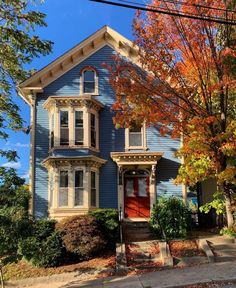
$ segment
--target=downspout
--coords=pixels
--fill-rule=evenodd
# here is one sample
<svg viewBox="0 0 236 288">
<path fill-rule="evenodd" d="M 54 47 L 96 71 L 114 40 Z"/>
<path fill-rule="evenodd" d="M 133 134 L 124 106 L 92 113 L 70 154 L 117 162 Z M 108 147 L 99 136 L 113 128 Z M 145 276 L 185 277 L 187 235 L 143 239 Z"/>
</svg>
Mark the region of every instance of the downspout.
<svg viewBox="0 0 236 288">
<path fill-rule="evenodd" d="M 35 182 L 35 137 L 36 113 L 36 109 L 35 105 L 36 101 L 36 96 L 34 92 L 32 92 L 31 97 L 31 114 L 30 125 L 31 129 L 30 146 L 30 196 L 31 194 L 30 205 L 29 210 L 30 214 L 34 215 L 34 210 Z"/>
</svg>

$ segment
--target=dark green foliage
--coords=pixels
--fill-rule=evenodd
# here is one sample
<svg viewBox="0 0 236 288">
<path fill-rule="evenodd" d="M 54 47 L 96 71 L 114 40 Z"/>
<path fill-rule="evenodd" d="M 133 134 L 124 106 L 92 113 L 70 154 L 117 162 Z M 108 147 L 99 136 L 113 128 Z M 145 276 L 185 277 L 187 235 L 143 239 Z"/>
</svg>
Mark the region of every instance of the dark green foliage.
<svg viewBox="0 0 236 288">
<path fill-rule="evenodd" d="M 0 112 L 0 139 L 7 139 L 8 137 L 7 129 L 12 129 L 15 131 L 26 131 L 23 127 L 23 121 L 19 114 L 19 107 L 13 102 L 12 93 L 18 84 L 27 78 L 31 73 L 31 71 L 27 71 L 23 68 L 30 63 L 36 57 L 49 54 L 51 50 L 52 42 L 50 41 L 41 40 L 35 33 L 35 28 L 38 26 L 46 26 L 45 20 L 45 14 L 31 10 L 30 1 L 20 0 L 0 0 L 0 16 L 1 20 L 0 25 Z M 10 160 L 14 160 L 16 156 L 16 151 L 0 149 L 0 155 L 6 157 Z"/>
<path fill-rule="evenodd" d="M 24 180 L 16 175 L 16 171 L 13 169 L 7 169 L 1 168 L 0 171 L 0 258 L 2 263 L 5 264 L 13 261 L 17 261 L 21 256 L 18 252 L 18 248 L 19 242 L 26 238 L 31 233 L 31 229 L 32 219 L 28 215 L 28 206 L 29 194 L 28 189 L 26 185 L 24 185 Z"/>
<path fill-rule="evenodd" d="M 159 199 L 159 200 L 153 207 L 151 215 L 150 223 L 152 231 L 159 237 L 166 237 L 167 239 L 180 238 L 186 237 L 187 233 L 190 228 L 191 218 L 190 210 L 186 207 L 181 199 L 174 197 L 164 198 L 164 197 Z"/>
<path fill-rule="evenodd" d="M 95 217 L 99 225 L 100 230 L 104 238 L 107 242 L 107 247 L 110 248 L 114 247 L 119 238 L 119 219 L 118 210 L 114 209 L 97 209 L 93 211 L 90 214 Z"/>
<path fill-rule="evenodd" d="M 82 260 L 88 259 L 96 255 L 104 250 L 106 243 L 99 228 L 97 221 L 93 216 L 89 215 L 81 215 L 75 216 L 68 217 L 64 219 L 57 224 L 57 229 L 63 233 L 63 242 L 67 251 L 78 255 L 78 257 Z"/>
<path fill-rule="evenodd" d="M 53 267 L 58 266 L 63 263 L 65 252 L 62 241 L 62 236 L 60 232 L 55 230 L 55 226 L 56 222 L 53 220 L 41 219 L 43 220 L 35 220 L 33 224 L 33 228 L 31 236 L 26 239 L 20 243 L 20 251 L 26 260 L 30 261 L 34 265 L 40 267 Z"/>
</svg>

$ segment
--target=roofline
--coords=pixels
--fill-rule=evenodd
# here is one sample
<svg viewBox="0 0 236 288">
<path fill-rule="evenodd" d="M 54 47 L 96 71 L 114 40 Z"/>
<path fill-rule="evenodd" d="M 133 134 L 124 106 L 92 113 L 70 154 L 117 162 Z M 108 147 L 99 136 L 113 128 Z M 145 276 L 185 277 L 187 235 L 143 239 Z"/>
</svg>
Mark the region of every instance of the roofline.
<svg viewBox="0 0 236 288">
<path fill-rule="evenodd" d="M 21 88 L 25 88 L 27 85 L 29 83 L 35 79 L 35 78 L 40 76 L 43 73 L 41 72 L 45 72 L 48 70 L 53 66 L 59 62 L 62 62 L 65 58 L 70 56 L 75 50 L 79 49 L 79 46 L 86 45 L 86 42 L 91 41 L 101 33 L 101 34 L 105 32 L 111 32 L 122 38 L 131 45 L 133 45 L 132 41 L 122 35 L 113 29 L 106 25 L 99 29 L 91 35 L 86 38 L 77 44 L 72 47 L 72 48 L 68 50 L 60 56 L 58 57 L 47 65 L 42 68 L 35 73 L 30 77 L 21 83 L 20 83 L 19 87 Z"/>
</svg>

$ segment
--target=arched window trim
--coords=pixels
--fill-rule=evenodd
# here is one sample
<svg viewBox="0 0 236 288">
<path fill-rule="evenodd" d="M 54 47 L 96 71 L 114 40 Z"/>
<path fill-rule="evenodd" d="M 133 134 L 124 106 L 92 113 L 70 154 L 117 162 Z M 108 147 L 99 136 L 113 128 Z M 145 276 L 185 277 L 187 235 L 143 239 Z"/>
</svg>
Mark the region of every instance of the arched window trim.
<svg viewBox="0 0 236 288">
<path fill-rule="evenodd" d="M 80 95 L 98 95 L 98 73 L 97 69 L 91 66 L 86 66 L 85 68 L 84 66 L 82 70 L 81 68 L 80 75 Z M 95 77 L 94 82 L 95 80 L 95 85 L 94 92 L 92 93 L 85 93 L 84 90 L 84 73 L 87 71 L 94 71 L 95 75 Z"/>
</svg>

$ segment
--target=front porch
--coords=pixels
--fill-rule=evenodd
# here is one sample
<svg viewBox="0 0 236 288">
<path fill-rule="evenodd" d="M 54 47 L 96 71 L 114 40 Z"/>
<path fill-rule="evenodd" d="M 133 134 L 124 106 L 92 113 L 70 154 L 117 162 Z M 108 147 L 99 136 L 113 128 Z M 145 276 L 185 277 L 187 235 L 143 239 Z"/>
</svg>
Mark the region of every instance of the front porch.
<svg viewBox="0 0 236 288">
<path fill-rule="evenodd" d="M 150 211 L 156 201 L 156 167 L 157 163 L 164 154 L 161 152 L 112 152 L 111 157 L 113 161 L 117 163 L 118 169 L 117 177 L 118 179 L 117 184 L 118 182 L 117 192 L 118 190 L 118 206 L 121 210 L 121 219 L 129 219 L 132 221 L 140 221 L 148 220 L 150 216 Z"/>
</svg>

